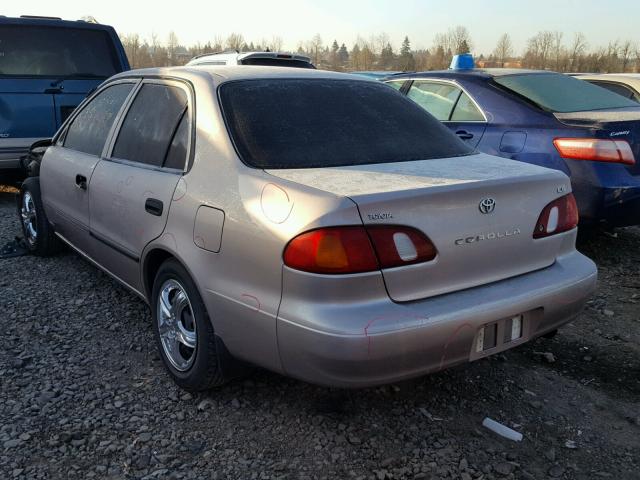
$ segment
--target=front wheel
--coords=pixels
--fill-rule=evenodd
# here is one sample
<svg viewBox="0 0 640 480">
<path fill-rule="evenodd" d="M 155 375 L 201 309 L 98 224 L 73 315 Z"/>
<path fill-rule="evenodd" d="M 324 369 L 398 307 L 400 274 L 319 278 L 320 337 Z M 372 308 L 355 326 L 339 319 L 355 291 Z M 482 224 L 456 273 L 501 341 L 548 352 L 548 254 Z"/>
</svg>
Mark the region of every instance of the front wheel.
<svg viewBox="0 0 640 480">
<path fill-rule="evenodd" d="M 224 384 L 227 380 L 224 368 L 230 360 L 223 355 L 221 344 L 217 340 L 204 304 L 193 281 L 184 267 L 174 259 L 169 259 L 162 264 L 156 276 L 153 286 L 151 302 L 155 337 L 164 364 L 176 383 L 182 388 L 192 391 L 202 391 Z"/>
<path fill-rule="evenodd" d="M 32 253 L 39 256 L 49 256 L 55 254 L 60 248 L 60 242 L 56 236 L 54 230 L 45 213 L 42 202 L 39 181 L 37 177 L 29 177 L 22 183 L 18 197 L 18 211 L 25 240 L 28 250 Z"/>
</svg>

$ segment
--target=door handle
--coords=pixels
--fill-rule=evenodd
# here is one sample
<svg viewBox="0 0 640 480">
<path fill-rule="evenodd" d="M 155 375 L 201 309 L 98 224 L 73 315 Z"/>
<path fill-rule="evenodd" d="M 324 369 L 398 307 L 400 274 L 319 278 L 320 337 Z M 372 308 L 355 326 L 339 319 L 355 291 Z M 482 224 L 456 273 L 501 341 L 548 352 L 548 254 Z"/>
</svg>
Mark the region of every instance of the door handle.
<svg viewBox="0 0 640 480">
<path fill-rule="evenodd" d="M 459 130 L 455 132 L 459 137 L 460 138 L 464 140 L 469 140 L 473 138 L 474 136 L 472 133 L 468 132 L 465 130 Z"/>
<path fill-rule="evenodd" d="M 145 210 L 149 213 L 155 216 L 161 216 L 163 211 L 163 202 L 157 199 L 153 198 L 147 198 L 145 202 Z"/>
<path fill-rule="evenodd" d="M 85 176 L 81 175 L 77 174 L 79 175 L 76 175 L 75 180 L 76 187 L 82 190 L 87 190 L 87 179 Z"/>
</svg>

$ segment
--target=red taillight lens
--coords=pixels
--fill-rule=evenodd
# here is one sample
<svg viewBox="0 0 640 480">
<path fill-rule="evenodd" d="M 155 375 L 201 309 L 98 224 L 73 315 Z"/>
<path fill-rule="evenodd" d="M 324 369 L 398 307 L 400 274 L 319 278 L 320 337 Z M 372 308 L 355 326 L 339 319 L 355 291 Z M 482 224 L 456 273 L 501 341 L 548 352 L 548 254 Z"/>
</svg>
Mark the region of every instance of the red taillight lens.
<svg viewBox="0 0 640 480">
<path fill-rule="evenodd" d="M 292 239 L 284 250 L 284 262 L 288 267 L 312 273 L 331 274 L 359 273 L 419 263 L 431 260 L 437 255 L 435 247 L 425 235 L 413 228 L 397 226 L 347 226 L 323 228 L 304 233 Z"/>
<path fill-rule="evenodd" d="M 421 232 L 413 228 L 398 226 L 381 226 L 367 226 L 367 230 L 373 242 L 378 259 L 382 268 L 390 268 L 424 262 L 432 260 L 436 257 L 437 252 L 435 247 L 429 238 Z"/>
<path fill-rule="evenodd" d="M 377 270 L 379 266 L 370 240 L 364 228 L 355 226 L 351 227 L 337 227 L 323 228 L 304 233 L 291 240 L 284 251 L 284 264 L 295 269 L 315 273 L 332 274 L 357 273 Z"/>
<path fill-rule="evenodd" d="M 570 159 L 596 161 L 618 163 L 633 165 L 635 164 L 635 157 L 628 142 L 623 140 L 592 139 L 584 138 L 556 138 L 553 143 L 563 159 Z"/>
<path fill-rule="evenodd" d="M 576 227 L 579 219 L 578 214 L 578 209 L 573 194 L 568 194 L 553 201 L 544 208 L 536 224 L 533 234 L 533 238 L 541 238 L 567 231 Z"/>
</svg>

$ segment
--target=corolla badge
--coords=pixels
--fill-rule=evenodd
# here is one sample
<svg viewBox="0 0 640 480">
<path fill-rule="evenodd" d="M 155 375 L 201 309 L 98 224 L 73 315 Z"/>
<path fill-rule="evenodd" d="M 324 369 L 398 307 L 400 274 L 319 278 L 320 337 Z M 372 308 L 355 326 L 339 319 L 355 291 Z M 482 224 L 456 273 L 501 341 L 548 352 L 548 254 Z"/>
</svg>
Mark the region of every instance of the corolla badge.
<svg viewBox="0 0 640 480">
<path fill-rule="evenodd" d="M 495 210 L 496 202 L 493 198 L 484 198 L 479 204 L 479 209 L 481 213 L 485 214 L 489 214 L 493 212 Z"/>
<path fill-rule="evenodd" d="M 6 138 L 10 137 L 10 134 L 8 133 L 0 133 L 0 138 Z"/>
</svg>

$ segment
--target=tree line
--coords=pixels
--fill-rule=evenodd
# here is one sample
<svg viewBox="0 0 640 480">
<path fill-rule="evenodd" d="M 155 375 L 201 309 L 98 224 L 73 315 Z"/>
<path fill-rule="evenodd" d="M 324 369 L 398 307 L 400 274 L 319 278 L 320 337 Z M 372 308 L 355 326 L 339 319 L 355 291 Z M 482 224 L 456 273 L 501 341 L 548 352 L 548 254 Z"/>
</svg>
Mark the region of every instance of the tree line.
<svg viewBox="0 0 640 480">
<path fill-rule="evenodd" d="M 390 71 L 436 70 L 448 68 L 454 54 L 474 52 L 474 44 L 469 30 L 463 26 L 457 26 L 445 32 L 435 34 L 430 49 L 413 49 L 409 38 L 405 37 L 398 50 L 394 47 L 388 34 L 382 33 L 365 38 L 360 36 L 349 46 L 335 39 L 327 43 L 319 34 L 299 43 L 296 52 L 307 55 L 318 68 L 341 71 L 381 70 Z M 492 52 L 475 55 L 478 66 L 545 69 L 563 72 L 640 72 L 640 43 L 632 40 L 618 40 L 610 42 L 605 46 L 590 45 L 585 35 L 579 32 L 570 37 L 559 31 L 541 31 L 528 39 L 525 49 L 518 54 L 508 33 L 501 34 Z M 123 35 L 121 39 L 133 68 L 161 66 L 183 65 L 196 55 L 227 51 L 258 51 L 262 50 L 279 51 L 283 49 L 283 39 L 275 35 L 271 39 L 247 40 L 242 34 L 233 33 L 226 37 L 216 36 L 211 41 L 187 46 L 180 43 L 176 34 L 172 31 L 164 41 L 153 35 L 147 40 L 136 34 Z"/>
</svg>

